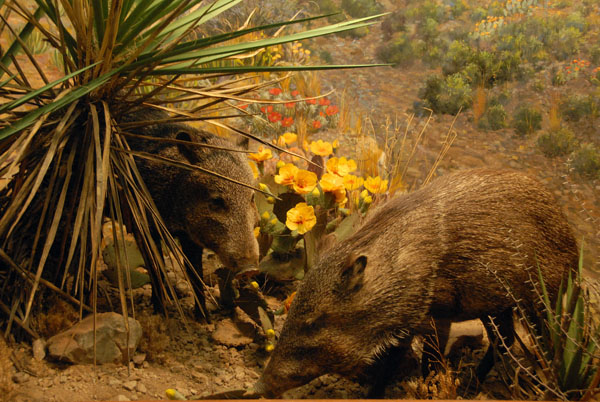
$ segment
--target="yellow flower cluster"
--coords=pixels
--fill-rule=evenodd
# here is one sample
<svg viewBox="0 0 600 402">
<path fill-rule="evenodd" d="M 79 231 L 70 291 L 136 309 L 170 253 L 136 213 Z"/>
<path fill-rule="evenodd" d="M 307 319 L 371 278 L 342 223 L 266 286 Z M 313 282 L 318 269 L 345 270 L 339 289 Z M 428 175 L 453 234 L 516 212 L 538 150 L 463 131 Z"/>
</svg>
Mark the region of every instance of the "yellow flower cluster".
<svg viewBox="0 0 600 402">
<path fill-rule="evenodd" d="M 266 147 L 260 146 L 257 152 L 255 153 L 250 153 L 249 156 L 250 159 L 256 162 L 264 162 L 264 161 L 272 158 L 272 153 L 270 148 Z"/>
<path fill-rule="evenodd" d="M 317 183 L 317 177 L 315 173 L 306 170 L 300 169 L 293 164 L 289 163 L 281 167 L 278 174 L 274 176 L 275 183 L 287 186 L 292 186 L 294 190 L 299 194 L 307 194 L 313 191 Z"/>
<path fill-rule="evenodd" d="M 317 141 L 312 141 L 310 145 L 310 149 L 313 154 L 322 156 L 324 157 L 329 155 L 333 153 L 333 148 L 332 144 L 328 142 L 324 142 L 324 141 L 320 139 Z"/>
</svg>

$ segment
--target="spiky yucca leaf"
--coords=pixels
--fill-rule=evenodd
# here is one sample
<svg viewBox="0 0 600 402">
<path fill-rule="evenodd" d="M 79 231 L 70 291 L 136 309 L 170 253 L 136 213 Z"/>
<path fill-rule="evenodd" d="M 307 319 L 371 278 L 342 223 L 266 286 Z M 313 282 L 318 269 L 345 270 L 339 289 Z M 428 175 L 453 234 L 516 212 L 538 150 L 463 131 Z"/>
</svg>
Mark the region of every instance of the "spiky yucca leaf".
<svg viewBox="0 0 600 402">
<path fill-rule="evenodd" d="M 243 57 L 266 47 L 366 26 L 373 23 L 373 17 L 340 23 L 258 40 L 244 40 L 244 36 L 267 29 L 297 25 L 317 18 L 277 23 L 205 37 L 196 37 L 194 29 L 242 1 L 232 0 L 199 1 L 195 0 L 0 0 L 1 19 L 17 19 L 25 24 L 1 59 L 0 70 L 0 173 L 3 179 L 0 185 L 0 307 L 29 332 L 29 318 L 40 283 L 78 301 L 81 309 L 95 310 L 96 280 L 103 219 L 108 216 L 114 223 L 113 228 L 125 225 L 132 228 L 145 258 L 154 268 L 165 272 L 159 244 L 152 238 L 150 227 L 155 227 L 175 261 L 189 263 L 166 228 L 136 167 L 136 158 L 160 158 L 132 151 L 127 144 L 129 133 L 122 119 L 140 107 L 167 110 L 174 120 L 206 120 L 223 118 L 222 110 L 229 108 L 228 99 L 255 101 L 246 95 L 262 84 L 240 85 L 240 74 L 269 71 L 274 72 L 332 68 L 351 68 L 364 66 L 260 66 L 233 64 L 226 67 L 215 67 L 213 62 Z M 62 62 L 63 76 L 51 82 L 26 45 L 26 39 L 36 29 Z M 127 265 L 118 249 L 126 249 L 123 234 L 113 229 L 119 271 Z M 127 314 L 133 298 L 124 294 L 129 277 L 125 269 L 120 282 L 122 310 Z M 178 111 L 172 104 L 193 96 L 196 105 L 192 111 Z M 34 69 L 45 84 L 37 89 L 25 71 Z M 208 87 L 190 87 L 185 75 L 193 74 L 199 83 L 209 81 Z M 209 171 L 174 160 L 161 161 L 187 169 Z M 222 105 L 219 116 L 215 115 L 215 105 Z M 234 107 L 227 116 L 240 116 Z M 159 285 L 168 289 L 172 284 L 166 282 Z M 29 4 L 35 4 L 35 11 L 30 13 Z"/>
</svg>

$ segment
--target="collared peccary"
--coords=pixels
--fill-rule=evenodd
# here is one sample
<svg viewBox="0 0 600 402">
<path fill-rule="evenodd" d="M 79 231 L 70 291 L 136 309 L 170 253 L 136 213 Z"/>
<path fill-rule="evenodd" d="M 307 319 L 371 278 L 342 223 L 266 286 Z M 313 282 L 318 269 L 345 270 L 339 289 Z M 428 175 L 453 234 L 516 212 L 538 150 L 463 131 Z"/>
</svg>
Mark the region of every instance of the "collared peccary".
<svg viewBox="0 0 600 402">
<path fill-rule="evenodd" d="M 205 247 L 215 252 L 225 266 L 235 273 L 258 264 L 258 245 L 253 232 L 259 218 L 254 201 L 254 190 L 199 171 L 194 171 L 151 160 L 138 158 L 137 165 L 140 173 L 170 233 L 178 238 L 183 251 L 194 267 L 196 272 L 188 269 L 188 275 L 199 302 L 196 306 L 196 316 L 208 318 L 204 303 L 202 276 L 202 254 Z M 195 165 L 251 186 L 255 181 L 246 156 L 243 152 L 233 152 L 225 149 L 241 148 L 228 140 L 184 124 L 165 121 L 169 117 L 162 112 L 145 109 L 126 117 L 124 122 L 135 123 L 128 131 L 134 134 L 192 142 L 213 147 L 209 148 L 181 143 L 148 140 L 137 137 L 128 137 L 128 143 L 132 149 Z M 155 307 L 161 309 L 163 304 L 157 272 L 150 268 L 153 290 L 152 296 Z M 144 121 L 160 120 L 158 124 L 142 125 Z"/>
<path fill-rule="evenodd" d="M 382 396 L 388 371 L 377 371 L 377 363 L 403 355 L 415 335 L 432 335 L 431 319 L 436 321 L 440 350 L 444 350 L 451 322 L 480 318 L 493 342 L 496 338 L 488 319 L 492 316 L 507 345 L 512 344 L 514 333 L 512 314 L 514 303 L 499 278 L 509 283 L 514 297 L 523 300 L 523 306 L 533 309 L 539 302 L 530 279 L 537 280 L 539 265 L 551 299 L 555 299 L 560 282 L 567 272 L 578 265 L 578 249 L 570 227 L 550 193 L 532 178 L 517 172 L 483 169 L 462 171 L 442 177 L 414 192 L 396 197 L 371 213 L 355 234 L 321 256 L 320 260 L 304 279 L 293 302 L 272 356 L 255 388 L 260 395 L 275 396 L 326 373 L 336 373 L 346 376 L 375 373 L 370 396 Z M 489 347 L 476 375 L 482 380 L 494 364 L 493 348 Z M 424 351 L 423 357 L 425 369 L 427 357 Z"/>
</svg>

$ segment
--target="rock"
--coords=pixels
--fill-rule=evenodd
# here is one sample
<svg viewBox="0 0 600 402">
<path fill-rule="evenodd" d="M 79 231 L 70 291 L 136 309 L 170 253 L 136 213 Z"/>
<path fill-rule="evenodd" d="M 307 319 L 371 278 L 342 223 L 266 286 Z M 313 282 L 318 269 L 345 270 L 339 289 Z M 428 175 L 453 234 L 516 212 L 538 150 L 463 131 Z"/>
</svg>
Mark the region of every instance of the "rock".
<svg viewBox="0 0 600 402">
<path fill-rule="evenodd" d="M 125 389 L 129 391 L 133 391 L 135 390 L 138 383 L 136 382 L 138 381 L 127 381 L 122 384 L 124 389 Z"/>
<path fill-rule="evenodd" d="M 45 350 L 46 344 L 45 340 L 41 339 L 35 339 L 32 345 L 33 353 L 34 358 L 39 361 L 45 360 L 44 359 L 46 355 L 46 351 Z"/>
<path fill-rule="evenodd" d="M 132 400 L 127 397 L 127 396 L 120 394 L 112 398 L 111 399 L 115 401 L 129 401 Z"/>
<path fill-rule="evenodd" d="M 145 353 L 144 353 L 138 353 L 140 354 L 135 354 L 132 360 L 135 365 L 141 365 L 144 361 L 145 363 L 146 355 Z"/>
<path fill-rule="evenodd" d="M 138 321 L 128 317 L 130 333 L 128 338 L 124 322 L 123 316 L 119 314 L 110 312 L 96 314 L 96 364 L 113 363 L 123 363 L 129 348 L 129 355 L 132 356 L 142 336 L 142 328 Z M 56 359 L 69 361 L 73 363 L 86 364 L 94 363 L 94 316 L 90 315 L 70 329 L 52 337 L 47 342 L 49 355 Z"/>
<path fill-rule="evenodd" d="M 253 338 L 241 332 L 239 328 L 235 325 L 231 319 L 224 319 L 216 324 L 216 328 L 212 335 L 213 339 L 218 343 L 228 346 L 237 347 L 241 346 L 248 345 L 253 342 Z"/>
<path fill-rule="evenodd" d="M 138 384 L 137 382 L 136 390 L 141 393 L 147 393 L 147 389 L 143 383 L 139 382 Z"/>
<path fill-rule="evenodd" d="M 18 383 L 16 384 L 21 384 L 26 382 L 30 379 L 30 375 L 26 373 L 22 372 L 16 372 L 12 377 L 13 382 Z"/>
</svg>

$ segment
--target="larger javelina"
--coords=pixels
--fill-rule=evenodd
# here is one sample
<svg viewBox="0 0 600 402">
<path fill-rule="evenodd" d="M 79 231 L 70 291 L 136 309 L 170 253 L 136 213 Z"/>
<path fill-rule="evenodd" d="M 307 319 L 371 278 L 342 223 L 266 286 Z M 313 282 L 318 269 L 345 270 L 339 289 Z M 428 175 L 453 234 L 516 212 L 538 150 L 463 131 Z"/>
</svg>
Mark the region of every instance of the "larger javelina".
<svg viewBox="0 0 600 402">
<path fill-rule="evenodd" d="M 413 335 L 425 335 L 431 332 L 431 319 L 435 319 L 442 351 L 447 341 L 450 322 L 480 318 L 493 339 L 488 316 L 493 316 L 508 344 L 513 340 L 512 310 L 514 302 L 493 272 L 510 282 L 515 296 L 523 300 L 523 306 L 535 306 L 536 298 L 530 283 L 530 275 L 537 276 L 536 263 L 540 268 L 553 299 L 564 274 L 577 265 L 578 251 L 572 232 L 552 196 L 534 180 L 518 172 L 490 170 L 470 170 L 448 175 L 412 193 L 394 198 L 372 214 L 354 235 L 323 256 L 315 268 L 308 272 L 298 291 L 270 361 L 254 388 L 257 393 L 274 396 L 329 372 L 350 376 L 373 370 L 375 363 L 392 350 L 396 356 L 409 346 Z M 478 377 L 483 379 L 493 364 L 493 351 L 490 347 L 478 370 Z M 376 378 L 371 396 L 381 395 L 385 379 L 385 375 Z"/>
<path fill-rule="evenodd" d="M 259 218 L 255 204 L 253 190 L 199 171 L 193 171 L 145 159 L 139 159 L 137 163 L 141 175 L 170 233 L 179 238 L 182 250 L 197 271 L 187 271 L 200 304 L 196 306 L 196 316 L 205 315 L 202 279 L 202 255 L 204 247 L 211 249 L 218 255 L 223 264 L 235 273 L 258 264 L 258 245 L 253 232 Z M 165 113 L 149 110 L 143 110 L 127 117 L 126 121 L 139 127 L 128 130 L 135 134 L 197 143 L 214 147 L 209 148 L 181 143 L 148 140 L 137 137 L 129 138 L 128 142 L 132 149 L 195 165 L 246 184 L 253 184 L 255 181 L 245 153 L 226 151 L 239 146 L 225 139 L 184 124 L 169 122 Z M 163 305 L 157 292 L 159 288 L 155 273 L 153 279 L 153 302 L 155 307 Z M 158 124 L 146 125 L 142 122 L 160 120 Z"/>
</svg>

